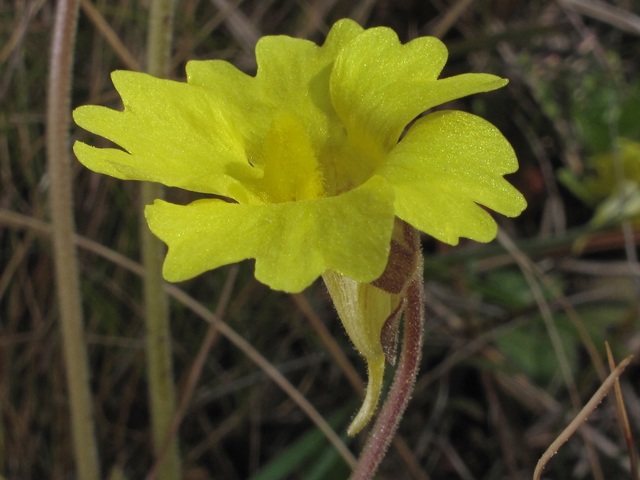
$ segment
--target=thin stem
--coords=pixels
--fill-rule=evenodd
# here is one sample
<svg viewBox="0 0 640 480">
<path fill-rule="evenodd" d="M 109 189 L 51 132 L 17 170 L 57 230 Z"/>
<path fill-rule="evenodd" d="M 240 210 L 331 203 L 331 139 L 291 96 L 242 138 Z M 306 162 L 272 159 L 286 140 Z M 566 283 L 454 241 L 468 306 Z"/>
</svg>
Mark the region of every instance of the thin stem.
<svg viewBox="0 0 640 480">
<path fill-rule="evenodd" d="M 149 22 L 149 32 L 147 40 L 147 73 L 157 77 L 167 77 L 170 72 L 170 59 L 173 30 L 174 6 L 174 0 L 152 0 Z"/>
<path fill-rule="evenodd" d="M 47 112 L 47 130 L 46 134 L 50 182 L 50 196 L 56 281 L 58 296 L 67 382 L 70 399 L 72 436 L 78 477 L 87 480 L 99 480 L 100 473 L 92 411 L 87 353 L 83 338 L 82 313 L 74 235 L 69 148 L 70 96 L 73 56 L 78 13 L 78 2 L 74 0 L 59 0 L 57 4 L 51 56 Z"/>
<path fill-rule="evenodd" d="M 141 230 L 142 257 L 144 268 L 144 297 L 147 338 L 146 346 L 154 449 L 157 457 L 163 457 L 159 470 L 160 480 L 176 480 L 181 478 L 181 465 L 176 437 L 163 455 L 164 438 L 169 434 L 175 411 L 176 397 L 174 387 L 171 348 L 171 338 L 167 300 L 164 291 L 164 281 L 162 275 L 162 261 L 164 254 L 164 246 L 150 231 L 142 217 Z M 168 73 L 173 25 L 174 0 L 154 0 L 151 4 L 147 50 L 147 72 L 158 77 L 166 77 Z M 141 188 L 141 199 L 142 207 L 163 196 L 161 185 L 144 182 Z"/>
<path fill-rule="evenodd" d="M 274 365 L 266 359 L 240 335 L 201 304 L 174 285 L 166 284 L 165 289 L 173 298 L 184 305 L 207 322 L 216 323 L 219 332 L 238 348 L 284 391 L 293 402 L 297 404 L 325 436 L 349 466 L 355 468 L 357 463 L 355 458 L 348 448 L 323 417 L 309 402 L 304 395 L 291 384 Z"/>
<path fill-rule="evenodd" d="M 372 479 L 392 440 L 413 391 L 422 353 L 424 330 L 424 296 L 422 276 L 422 267 L 421 261 L 406 291 L 407 306 L 405 313 L 404 342 L 400 361 L 390 391 L 380 414 L 363 450 L 351 480 L 368 480 Z"/>
<path fill-rule="evenodd" d="M 305 296 L 301 293 L 291 295 L 296 304 L 313 327 L 315 331 L 336 362 L 343 371 L 348 380 L 358 394 L 364 395 L 365 387 L 364 383 L 344 352 L 337 343 L 335 339 L 324 324 L 318 315 L 312 308 Z"/>
</svg>

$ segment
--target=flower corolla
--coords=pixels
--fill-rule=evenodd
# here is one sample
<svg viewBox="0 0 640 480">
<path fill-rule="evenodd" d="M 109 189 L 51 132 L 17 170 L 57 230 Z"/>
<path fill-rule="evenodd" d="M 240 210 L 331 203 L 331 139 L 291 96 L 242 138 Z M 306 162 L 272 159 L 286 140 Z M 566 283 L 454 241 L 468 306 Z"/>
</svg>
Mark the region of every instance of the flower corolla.
<svg viewBox="0 0 640 480">
<path fill-rule="evenodd" d="M 279 291 L 300 292 L 323 274 L 327 282 L 345 286 L 340 277 L 356 283 L 346 289 L 356 291 L 381 276 L 387 265 L 396 218 L 448 244 L 456 244 L 461 236 L 484 242 L 494 239 L 498 227 L 483 206 L 508 216 L 517 216 L 526 206 L 523 196 L 502 177 L 518 168 L 513 148 L 493 125 L 474 115 L 457 111 L 440 111 L 420 117 L 426 110 L 457 98 L 502 87 L 508 82 L 490 74 L 465 74 L 438 80 L 447 58 L 447 48 L 437 39 L 423 36 L 403 45 L 391 28 L 364 29 L 347 18 L 334 24 L 323 46 L 285 36 L 263 37 L 256 46 L 257 74 L 250 77 L 224 61 L 192 61 L 187 64 L 187 83 L 158 79 L 142 73 L 115 71 L 111 78 L 124 103 L 124 112 L 97 106 L 84 106 L 73 111 L 76 124 L 117 144 L 120 148 L 98 148 L 76 141 L 73 152 L 89 169 L 122 179 L 150 181 L 214 196 L 184 206 L 157 200 L 144 211 L 151 230 L 169 246 L 162 273 L 168 281 L 182 281 L 219 266 L 254 258 L 256 279 Z M 398 308 L 399 300 L 361 291 L 360 295 L 389 313 Z M 367 338 L 380 337 L 381 318 Z"/>
</svg>

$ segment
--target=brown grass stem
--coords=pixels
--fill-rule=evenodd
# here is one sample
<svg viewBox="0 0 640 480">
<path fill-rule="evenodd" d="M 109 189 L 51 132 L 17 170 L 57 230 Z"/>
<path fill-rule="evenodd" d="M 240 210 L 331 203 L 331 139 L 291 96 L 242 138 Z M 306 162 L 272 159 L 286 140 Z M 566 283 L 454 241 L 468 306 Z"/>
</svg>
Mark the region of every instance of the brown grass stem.
<svg viewBox="0 0 640 480">
<path fill-rule="evenodd" d="M 320 339 L 345 375 L 355 391 L 360 394 L 364 394 L 365 388 L 365 384 L 355 369 L 352 365 L 344 352 L 337 343 L 318 315 L 313 309 L 302 292 L 291 296 L 300 310 L 311 324 Z"/>
<path fill-rule="evenodd" d="M 175 299 L 180 302 L 206 321 L 211 323 L 215 322 L 219 332 L 235 345 L 284 391 L 304 412 L 314 423 L 349 465 L 354 468 L 358 462 L 346 446 L 325 420 L 309 402 L 300 391 L 295 388 L 278 370 L 241 336 L 218 318 L 204 306 L 173 285 L 165 284 L 166 291 Z"/>
<path fill-rule="evenodd" d="M 56 8 L 50 63 L 47 103 L 47 126 L 46 133 L 48 168 L 50 179 L 50 197 L 55 270 L 66 375 L 70 401 L 72 437 L 78 478 L 85 480 L 99 480 L 100 472 L 92 410 L 87 353 L 83 338 L 83 320 L 74 235 L 70 161 L 69 149 L 70 97 L 73 57 L 78 15 L 78 2 L 74 0 L 58 0 Z"/>
<path fill-rule="evenodd" d="M 437 38 L 442 38 L 455 24 L 460 17 L 473 2 L 475 0 L 459 0 L 451 7 L 447 11 L 431 31 L 429 34 Z"/>
<path fill-rule="evenodd" d="M 515 259 L 528 284 L 532 294 L 537 304 L 558 361 L 562 375 L 570 397 L 572 405 L 575 411 L 579 411 L 581 407 L 580 397 L 559 332 L 553 318 L 552 311 L 536 278 L 528 257 L 520 251 L 508 235 L 500 229 L 497 235 L 498 240 Z M 604 480 L 603 472 L 594 447 L 589 437 L 583 433 L 583 438 L 595 480 Z"/>
<path fill-rule="evenodd" d="M 615 396 L 618 415 L 618 420 L 627 448 L 629 454 L 631 477 L 632 480 L 639 480 L 638 460 L 629 422 L 620 385 L 619 379 L 616 379 L 614 385 Z M 611 371 L 615 371 L 615 364 L 611 350 L 608 342 L 605 342 L 610 369 Z"/>
<path fill-rule="evenodd" d="M 615 383 L 624 370 L 629 364 L 633 357 L 631 356 L 623 360 L 611 373 L 596 392 L 573 420 L 547 449 L 538 462 L 533 475 L 533 480 L 540 480 L 542 472 L 549 460 L 556 454 L 559 449 L 587 419 L 590 414 L 595 410 Z"/>
<path fill-rule="evenodd" d="M 128 69 L 135 71 L 143 71 L 138 61 L 120 39 L 117 33 L 111 27 L 97 8 L 93 4 L 90 0 L 80 0 L 80 4 L 83 12 L 89 19 L 107 42 L 113 49 L 116 54 Z"/>
<path fill-rule="evenodd" d="M 29 25 L 34 16 L 40 11 L 46 0 L 37 0 L 36 2 L 32 2 L 27 5 L 27 12 L 13 29 L 10 37 L 0 50 L 0 66 L 2 66 L 7 60 L 15 49 L 19 47 L 27 34 Z"/>
<path fill-rule="evenodd" d="M 531 260 L 503 231 L 499 231 L 498 236 L 499 243 L 510 252 L 509 255 L 521 266 L 534 273 L 549 292 L 556 297 L 558 301 L 576 330 L 592 362 L 601 382 L 606 378 L 606 373 L 604 366 L 593 341 L 587 332 L 578 314 L 566 297 L 536 263 Z"/>
</svg>

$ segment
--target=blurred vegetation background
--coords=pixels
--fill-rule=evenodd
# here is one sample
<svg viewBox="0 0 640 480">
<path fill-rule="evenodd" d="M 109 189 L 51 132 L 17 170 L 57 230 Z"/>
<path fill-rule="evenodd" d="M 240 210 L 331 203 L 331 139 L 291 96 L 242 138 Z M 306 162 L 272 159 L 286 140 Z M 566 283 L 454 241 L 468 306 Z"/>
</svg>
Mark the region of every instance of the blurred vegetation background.
<svg viewBox="0 0 640 480">
<path fill-rule="evenodd" d="M 439 36 L 451 50 L 444 77 L 470 71 L 491 73 L 510 79 L 508 87 L 437 107 L 470 111 L 496 124 L 516 149 L 521 167 L 510 179 L 525 194 L 530 206 L 518 219 L 498 218 L 502 235 L 488 246 L 466 241 L 453 248 L 423 237 L 426 259 L 427 333 L 422 372 L 398 436 L 378 475 L 379 479 L 529 479 L 539 456 L 601 384 L 606 340 L 619 360 L 640 350 L 639 312 L 640 272 L 637 251 L 640 198 L 640 4 L 635 0 L 429 0 L 182 0 L 176 4 L 171 79 L 184 80 L 184 66 L 189 59 L 225 59 L 249 73 L 255 73 L 254 44 L 263 35 L 284 34 L 321 42 L 335 20 L 349 16 L 366 27 L 391 26 L 403 42 L 425 35 Z M 46 86 L 55 2 L 40 0 L 1 0 L 0 15 L 0 475 L 7 479 L 75 478 L 50 238 L 45 141 Z M 215 337 L 179 433 L 184 479 L 337 479 L 348 477 L 348 467 L 300 408 L 248 357 L 221 335 Z M 153 464 L 144 351 L 145 336 L 139 274 L 84 242 L 79 253 L 93 405 L 103 477 L 143 479 Z M 251 261 L 241 263 L 221 318 L 291 381 L 341 436 L 360 402 L 354 378 L 332 352 L 336 345 L 363 379 L 364 363 L 351 347 L 320 281 L 298 297 L 271 291 L 253 278 Z M 108 75 L 115 69 L 144 69 L 149 0 L 81 0 L 71 105 L 96 104 L 122 108 Z M 138 185 L 95 174 L 72 160 L 77 234 L 139 262 Z M 546 468 L 545 479 L 631 478 L 627 449 L 613 402 L 606 400 Z M 176 395 L 180 399 L 209 324 L 175 298 L 170 304 Z M 178 285 L 213 312 L 218 308 L 224 286 L 236 271 L 228 266 Z M 620 381 L 635 438 L 640 430 L 640 367 L 634 361 Z M 167 199 L 181 204 L 192 200 L 190 192 L 168 190 Z M 100 146 L 102 141 L 73 126 L 72 137 Z M 353 452 L 360 451 L 363 434 L 346 441 Z M 323 341 L 318 334 L 323 325 L 332 335 Z"/>
</svg>

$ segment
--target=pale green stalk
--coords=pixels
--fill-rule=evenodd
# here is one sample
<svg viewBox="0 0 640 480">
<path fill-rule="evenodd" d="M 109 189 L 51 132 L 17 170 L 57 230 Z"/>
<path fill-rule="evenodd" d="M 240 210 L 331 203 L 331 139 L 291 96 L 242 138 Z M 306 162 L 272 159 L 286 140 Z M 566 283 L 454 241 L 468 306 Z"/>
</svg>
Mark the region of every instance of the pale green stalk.
<svg viewBox="0 0 640 480">
<path fill-rule="evenodd" d="M 163 244 L 151 233 L 143 217 L 141 223 L 141 237 L 142 257 L 144 268 L 144 292 L 145 318 L 147 335 L 146 344 L 149 391 L 154 448 L 156 455 L 161 455 L 164 440 L 169 431 L 175 412 L 175 395 L 172 366 L 171 341 L 167 300 L 164 291 L 162 272 Z M 151 5 L 147 51 L 147 73 L 157 77 L 166 77 L 169 71 L 172 34 L 174 5 L 173 0 L 152 0 Z M 177 439 L 174 439 L 164 455 L 159 471 L 161 480 L 176 480 L 181 478 L 181 465 Z M 153 203 L 154 199 L 163 197 L 161 185 L 144 182 L 141 188 L 141 207 Z"/>
<path fill-rule="evenodd" d="M 64 355 L 71 413 L 71 427 L 78 478 L 85 480 L 97 480 L 101 477 L 93 422 L 87 356 L 83 336 L 82 311 L 74 237 L 69 148 L 70 94 L 74 46 L 78 12 L 78 0 L 59 0 L 57 4 L 50 62 L 48 93 L 46 138 L 47 144 L 48 170 L 50 178 L 50 193 L 55 269 Z"/>
</svg>

